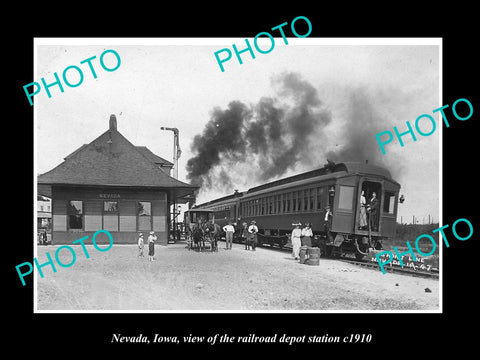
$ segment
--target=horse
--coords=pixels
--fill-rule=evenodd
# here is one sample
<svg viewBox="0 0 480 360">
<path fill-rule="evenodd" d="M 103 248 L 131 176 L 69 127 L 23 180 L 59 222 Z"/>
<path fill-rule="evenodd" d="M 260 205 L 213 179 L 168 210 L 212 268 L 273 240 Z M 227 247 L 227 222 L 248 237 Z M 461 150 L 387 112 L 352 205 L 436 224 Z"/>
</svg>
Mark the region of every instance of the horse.
<svg viewBox="0 0 480 360">
<path fill-rule="evenodd" d="M 216 223 L 209 222 L 204 225 L 204 236 L 206 240 L 210 243 L 211 251 L 211 252 L 215 252 L 218 251 L 217 240 L 221 230 L 219 225 L 215 224 Z"/>
<path fill-rule="evenodd" d="M 197 251 L 203 251 L 204 247 L 205 247 L 204 234 L 202 227 L 196 224 L 194 224 L 192 230 L 193 248 Z"/>
</svg>

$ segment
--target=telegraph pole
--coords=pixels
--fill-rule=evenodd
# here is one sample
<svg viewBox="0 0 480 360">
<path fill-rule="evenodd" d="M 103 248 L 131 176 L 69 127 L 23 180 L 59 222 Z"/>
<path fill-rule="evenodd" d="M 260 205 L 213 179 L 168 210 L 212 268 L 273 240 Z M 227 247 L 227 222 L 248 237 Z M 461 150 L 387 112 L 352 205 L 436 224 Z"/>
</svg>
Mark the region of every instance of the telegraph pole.
<svg viewBox="0 0 480 360">
<path fill-rule="evenodd" d="M 178 180 L 178 160 L 181 156 L 181 152 L 179 144 L 179 131 L 177 128 L 165 127 L 161 127 L 160 130 L 168 130 L 174 132 L 173 155 L 173 161 L 174 165 L 173 170 L 173 177 Z M 176 226 L 177 228 L 176 219 L 178 215 L 176 212 L 176 203 L 175 192 L 174 192 L 172 204 L 171 203 L 172 208 L 171 215 L 170 215 L 172 223 L 172 227 L 171 231 L 173 231 L 173 236 L 175 240 L 180 240 L 177 237 L 177 231 Z M 167 235 L 170 239 L 170 234 Z M 168 242 L 169 239 L 167 239 L 167 244 Z"/>
<path fill-rule="evenodd" d="M 166 130 L 173 131 L 174 135 L 173 152 L 173 159 L 174 165 L 173 170 L 173 177 L 178 180 L 178 159 L 180 158 L 181 154 L 181 150 L 179 144 L 179 130 L 176 128 L 164 127 L 159 128 L 162 130 Z"/>
</svg>

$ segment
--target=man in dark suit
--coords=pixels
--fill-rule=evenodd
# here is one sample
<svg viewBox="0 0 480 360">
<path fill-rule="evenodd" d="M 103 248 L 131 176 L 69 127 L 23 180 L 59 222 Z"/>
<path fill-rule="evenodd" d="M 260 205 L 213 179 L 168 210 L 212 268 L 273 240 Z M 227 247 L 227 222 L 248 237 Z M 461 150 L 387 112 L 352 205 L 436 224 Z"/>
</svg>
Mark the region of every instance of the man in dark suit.
<svg viewBox="0 0 480 360">
<path fill-rule="evenodd" d="M 369 212 L 369 218 L 370 226 L 372 231 L 378 231 L 378 209 L 379 203 L 375 192 L 373 192 L 370 201 L 367 211 Z"/>
</svg>

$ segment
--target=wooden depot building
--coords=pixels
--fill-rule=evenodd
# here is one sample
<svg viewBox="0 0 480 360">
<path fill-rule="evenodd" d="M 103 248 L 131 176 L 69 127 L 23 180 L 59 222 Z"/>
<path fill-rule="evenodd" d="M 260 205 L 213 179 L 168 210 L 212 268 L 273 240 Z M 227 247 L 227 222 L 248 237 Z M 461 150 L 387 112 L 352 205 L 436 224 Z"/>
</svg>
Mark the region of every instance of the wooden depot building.
<svg viewBox="0 0 480 360">
<path fill-rule="evenodd" d="M 37 177 L 38 194 L 52 198 L 52 244 L 69 244 L 78 239 L 89 236 L 85 243 L 91 243 L 92 234 L 101 229 L 108 230 L 112 235 L 114 243 L 136 243 L 139 232 L 143 232 L 145 241 L 150 231 L 154 231 L 157 236 L 157 243 L 166 245 L 169 239 L 170 209 L 178 204 L 185 203 L 194 200 L 194 193 L 198 187 L 182 182 L 170 176 L 173 164 L 152 153 L 149 149 L 143 146 L 133 146 L 117 129 L 116 115 L 111 115 L 108 130 L 91 142 L 82 146 L 66 157 L 63 162 L 53 169 Z M 98 235 L 97 242 L 102 243 L 103 237 L 108 244 L 108 237 Z"/>
</svg>

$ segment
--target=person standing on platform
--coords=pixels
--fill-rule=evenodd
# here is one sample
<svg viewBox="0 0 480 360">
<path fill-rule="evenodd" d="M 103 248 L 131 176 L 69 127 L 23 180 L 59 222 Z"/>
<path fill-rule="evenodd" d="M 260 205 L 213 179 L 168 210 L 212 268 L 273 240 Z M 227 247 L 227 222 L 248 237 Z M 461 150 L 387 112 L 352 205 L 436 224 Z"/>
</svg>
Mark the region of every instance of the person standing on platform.
<svg viewBox="0 0 480 360">
<path fill-rule="evenodd" d="M 256 225 L 256 221 L 252 219 L 251 224 L 248 229 L 249 236 L 249 240 L 253 251 L 256 251 L 257 239 L 258 228 Z"/>
<path fill-rule="evenodd" d="M 235 229 L 230 220 L 228 223 L 228 224 L 223 227 L 223 231 L 225 231 L 226 235 L 226 248 L 227 250 L 232 249 L 233 235 L 235 231 Z"/>
<path fill-rule="evenodd" d="M 249 241 L 248 224 L 245 222 L 243 222 L 242 225 L 243 227 L 241 231 L 241 236 L 242 240 L 245 244 L 245 250 L 249 250 L 250 248 Z"/>
<path fill-rule="evenodd" d="M 293 229 L 291 235 L 292 251 L 292 255 L 296 261 L 299 259 L 299 254 L 301 245 L 301 241 L 302 231 L 300 228 L 302 224 L 298 223 L 293 225 L 296 227 Z"/>
<path fill-rule="evenodd" d="M 334 242 L 333 236 L 332 235 L 330 231 L 332 223 L 332 213 L 330 207 L 331 206 L 327 206 L 325 210 L 324 226 L 326 235 L 328 241 L 327 244 L 330 244 Z"/>
<path fill-rule="evenodd" d="M 138 256 L 140 257 L 144 257 L 144 244 L 143 233 L 139 233 L 138 244 L 138 250 L 139 248 Z"/>
<path fill-rule="evenodd" d="M 148 251 L 149 261 L 154 261 L 154 244 L 157 239 L 157 238 L 152 230 L 148 238 L 149 253 Z"/>
<path fill-rule="evenodd" d="M 301 245 L 310 247 L 312 246 L 312 242 L 313 232 L 311 228 L 311 224 L 310 223 L 306 223 L 305 226 L 306 227 L 302 229 L 301 236 Z"/>
<path fill-rule="evenodd" d="M 214 227 L 213 236 L 213 251 L 218 251 L 218 239 L 219 239 L 221 234 L 221 230 L 220 225 L 216 224 L 218 223 L 213 223 Z"/>
</svg>

